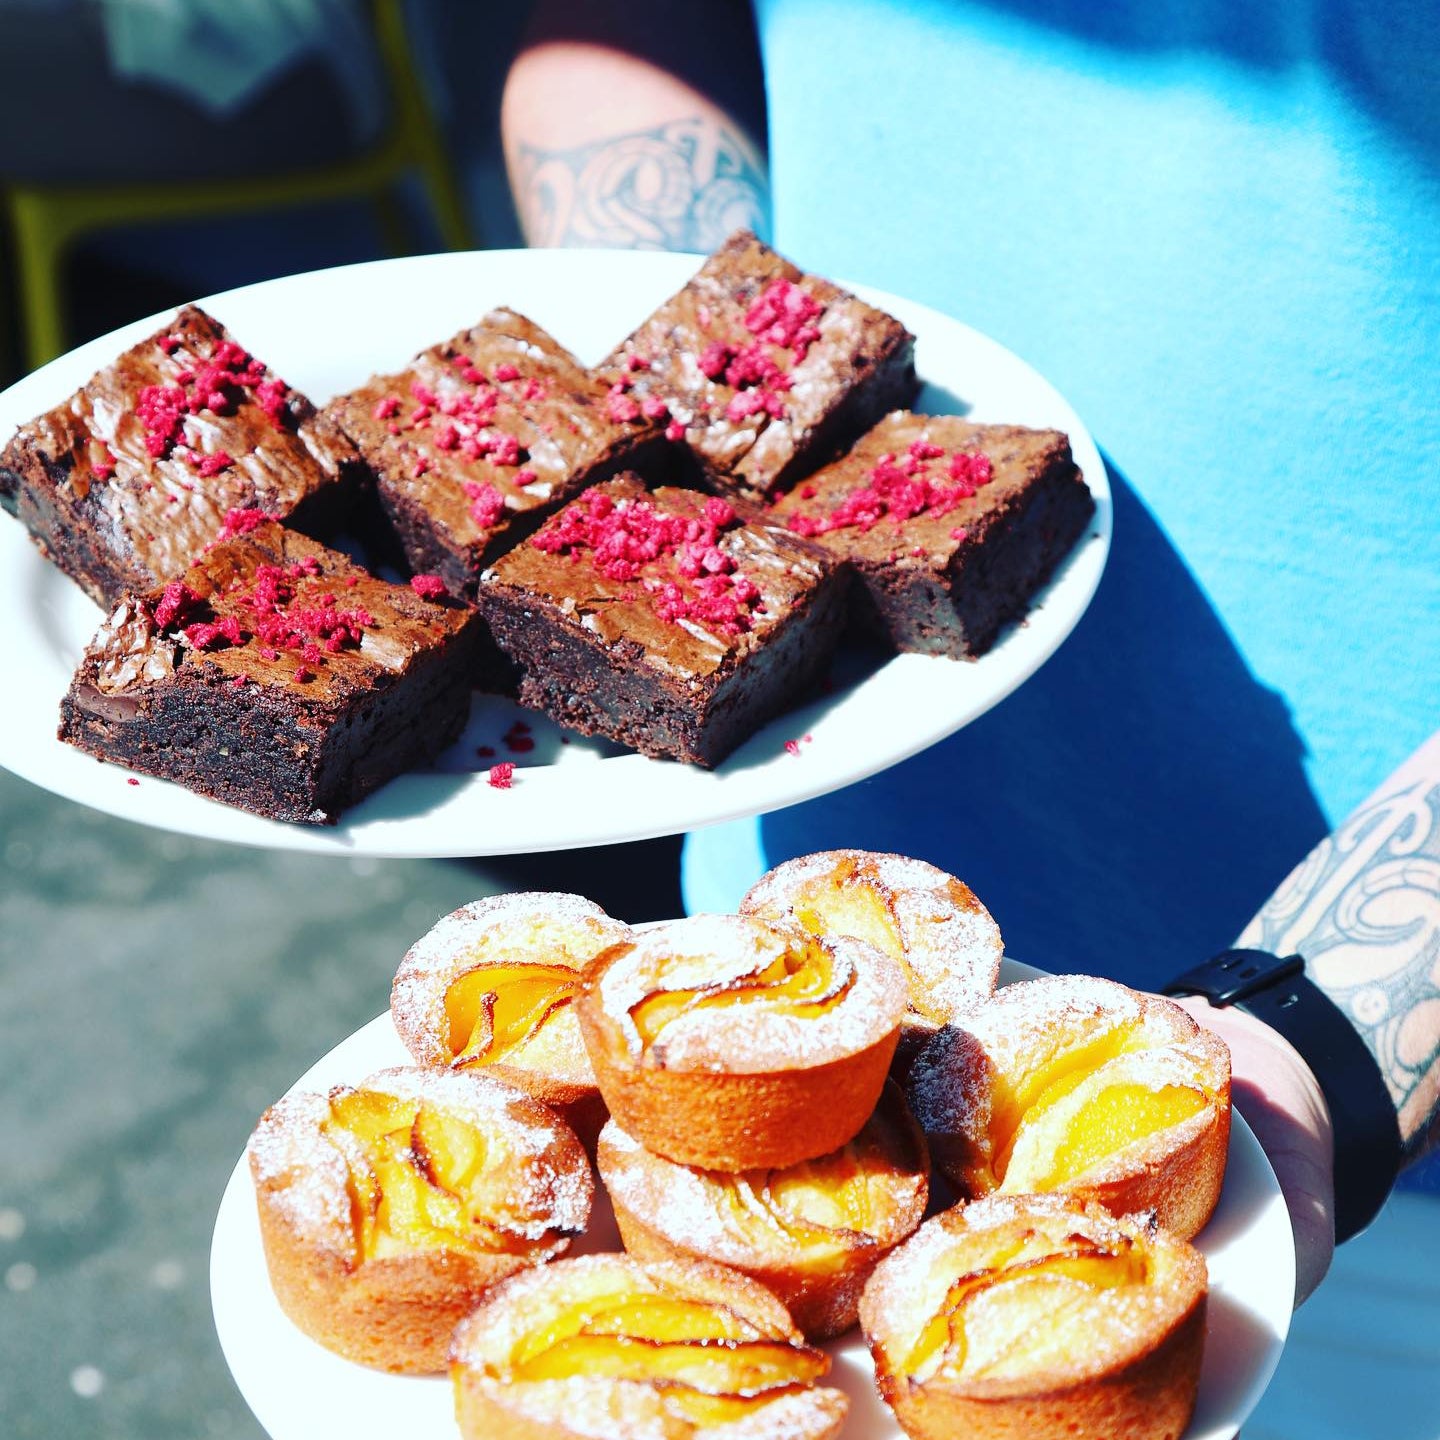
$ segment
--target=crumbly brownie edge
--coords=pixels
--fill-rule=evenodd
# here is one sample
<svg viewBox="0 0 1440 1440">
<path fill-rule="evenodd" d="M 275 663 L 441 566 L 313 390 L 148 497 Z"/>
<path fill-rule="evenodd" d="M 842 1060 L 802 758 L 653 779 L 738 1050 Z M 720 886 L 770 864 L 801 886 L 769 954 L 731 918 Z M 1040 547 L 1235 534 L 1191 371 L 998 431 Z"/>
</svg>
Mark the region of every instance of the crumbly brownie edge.
<svg viewBox="0 0 1440 1440">
<path fill-rule="evenodd" d="M 952 560 L 950 578 L 956 611 L 967 638 L 968 653 L 977 656 L 990 649 L 1006 626 L 1026 616 L 1036 595 L 1079 539 L 1095 512 L 1095 501 L 1079 470 L 1068 453 L 1056 460 L 1027 492 L 1024 504 L 998 522 L 999 534 L 968 559 L 963 547 Z M 971 574 L 978 560 L 980 575 Z"/>
<path fill-rule="evenodd" d="M 113 551 L 96 543 L 96 528 L 79 516 L 62 499 L 70 467 L 48 459 L 30 439 L 18 434 L 0 455 L 0 504 L 26 529 L 39 551 L 100 606 L 110 608 L 126 590 L 149 588 L 153 578 L 135 566 L 123 569 Z"/>
<path fill-rule="evenodd" d="M 846 567 L 834 567 L 765 638 L 763 644 L 741 658 L 732 657 L 705 679 L 667 676 L 644 663 L 644 649 L 632 643 L 606 646 L 549 602 L 499 581 L 481 588 L 480 604 L 498 644 L 520 667 L 519 701 L 583 735 L 604 735 L 644 754 L 713 768 L 765 722 L 788 707 L 824 675 L 844 623 L 844 597 L 851 577 Z"/>
<path fill-rule="evenodd" d="M 481 630 L 476 616 L 448 644 L 418 658 L 401 681 L 376 685 L 334 702 L 314 706 L 268 689 L 234 686 L 215 666 L 192 665 L 141 693 L 102 694 L 93 683 L 94 662 L 86 658 L 61 703 L 59 738 L 96 757 L 188 788 L 204 796 L 270 818 L 293 823 L 335 824 L 340 812 L 407 769 L 426 762 L 458 738 L 469 716 L 472 651 Z"/>
</svg>

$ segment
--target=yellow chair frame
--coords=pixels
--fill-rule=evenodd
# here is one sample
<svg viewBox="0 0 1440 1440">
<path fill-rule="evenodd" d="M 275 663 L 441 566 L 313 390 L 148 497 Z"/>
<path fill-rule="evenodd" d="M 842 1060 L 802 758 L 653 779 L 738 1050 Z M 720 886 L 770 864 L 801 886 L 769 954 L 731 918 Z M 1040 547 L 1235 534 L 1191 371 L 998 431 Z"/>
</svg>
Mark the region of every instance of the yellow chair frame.
<svg viewBox="0 0 1440 1440">
<path fill-rule="evenodd" d="M 451 249 L 474 249 L 476 242 L 446 149 L 416 72 L 401 0 L 370 0 L 374 33 L 388 84 L 391 112 L 385 133 L 369 150 L 341 162 L 278 176 L 240 177 L 218 181 L 58 186 L 13 183 L 2 194 L 12 234 L 26 358 L 33 369 L 66 349 L 62 268 L 67 250 L 79 236 L 102 229 L 302 205 L 348 198 L 368 198 L 376 207 L 386 245 L 394 254 L 405 250 L 404 226 L 393 188 L 405 172 L 417 171 L 427 191 L 444 244 Z"/>
</svg>

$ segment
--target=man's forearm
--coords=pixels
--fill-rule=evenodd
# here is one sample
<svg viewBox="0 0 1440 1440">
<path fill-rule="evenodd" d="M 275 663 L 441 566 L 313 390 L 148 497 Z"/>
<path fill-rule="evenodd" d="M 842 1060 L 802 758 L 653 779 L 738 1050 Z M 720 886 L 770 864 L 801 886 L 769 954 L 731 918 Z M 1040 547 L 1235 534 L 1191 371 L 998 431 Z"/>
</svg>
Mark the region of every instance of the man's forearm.
<svg viewBox="0 0 1440 1440">
<path fill-rule="evenodd" d="M 1298 952 L 1306 958 L 1308 975 L 1345 1011 L 1376 1057 L 1396 1105 L 1406 1157 L 1414 1160 L 1440 1139 L 1440 737 L 1435 736 L 1293 871 L 1246 929 L 1238 943 L 1280 953 Z"/>
<path fill-rule="evenodd" d="M 576 6 L 572 0 L 549 0 L 539 7 L 530 39 L 510 69 L 502 105 L 502 132 L 511 189 L 528 244 L 708 251 L 741 225 L 768 234 L 769 194 L 763 146 L 763 112 L 743 103 L 745 94 L 759 94 L 758 71 L 752 88 L 705 84 L 702 61 L 732 77 L 738 67 L 759 65 L 747 35 L 736 35 L 734 6 L 714 3 L 691 7 L 680 19 L 689 38 L 687 68 L 675 67 L 655 35 L 676 24 L 674 0 L 638 0 L 633 6 Z"/>
</svg>

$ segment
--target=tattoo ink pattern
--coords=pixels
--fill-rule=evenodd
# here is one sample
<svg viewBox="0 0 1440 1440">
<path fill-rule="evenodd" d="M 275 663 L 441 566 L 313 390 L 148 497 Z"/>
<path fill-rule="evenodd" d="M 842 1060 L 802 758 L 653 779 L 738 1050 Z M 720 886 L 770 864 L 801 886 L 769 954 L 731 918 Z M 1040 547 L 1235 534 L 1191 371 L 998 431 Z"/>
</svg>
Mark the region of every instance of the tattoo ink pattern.
<svg viewBox="0 0 1440 1440">
<path fill-rule="evenodd" d="M 706 252 L 714 249 L 734 230 L 745 226 L 765 238 L 768 234 L 769 192 L 763 162 L 741 134 L 719 123 L 696 117 L 566 151 L 546 151 L 527 145 L 520 146 L 516 192 L 532 245 L 630 248 Z"/>
<path fill-rule="evenodd" d="M 1300 864 L 1245 930 L 1238 944 L 1306 956 L 1308 974 L 1348 1014 L 1376 1056 L 1396 1104 L 1408 1159 L 1420 1154 L 1440 1135 L 1440 783 L 1426 777 L 1371 803 L 1351 817 Z"/>
</svg>

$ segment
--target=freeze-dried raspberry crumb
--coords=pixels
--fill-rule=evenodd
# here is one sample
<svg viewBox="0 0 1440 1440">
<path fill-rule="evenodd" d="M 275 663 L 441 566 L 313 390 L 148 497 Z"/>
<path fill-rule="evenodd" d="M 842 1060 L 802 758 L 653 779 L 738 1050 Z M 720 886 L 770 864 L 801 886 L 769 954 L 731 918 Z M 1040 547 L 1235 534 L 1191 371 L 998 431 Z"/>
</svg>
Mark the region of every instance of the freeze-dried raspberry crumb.
<svg viewBox="0 0 1440 1440">
<path fill-rule="evenodd" d="M 487 782 L 491 788 L 506 790 L 512 788 L 514 778 L 515 766 L 513 762 L 503 761 L 491 767 L 488 773 Z"/>
<path fill-rule="evenodd" d="M 235 508 L 226 512 L 218 539 L 226 540 L 253 532 L 258 526 L 279 518 L 258 508 Z"/>
<path fill-rule="evenodd" d="M 232 466 L 234 462 L 229 454 L 223 450 L 218 450 L 210 454 L 204 455 L 195 464 L 195 468 L 202 478 L 212 478 Z"/>
<path fill-rule="evenodd" d="M 520 372 L 514 365 L 508 362 L 501 362 L 495 366 L 494 375 L 497 382 L 509 382 L 519 378 Z"/>
<path fill-rule="evenodd" d="M 469 509 L 471 517 L 480 529 L 489 529 L 499 521 L 506 508 L 503 495 L 493 484 L 465 481 L 464 489 L 471 502 Z"/>
<path fill-rule="evenodd" d="M 436 600 L 446 594 L 445 582 L 437 575 L 431 574 L 420 574 L 412 577 L 410 583 L 412 590 L 423 599 Z"/>
<path fill-rule="evenodd" d="M 198 613 L 208 609 L 203 599 L 179 580 L 170 582 L 163 588 L 161 596 L 154 608 L 152 618 L 157 628 L 163 631 L 176 630 L 200 617 Z"/>
</svg>

